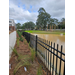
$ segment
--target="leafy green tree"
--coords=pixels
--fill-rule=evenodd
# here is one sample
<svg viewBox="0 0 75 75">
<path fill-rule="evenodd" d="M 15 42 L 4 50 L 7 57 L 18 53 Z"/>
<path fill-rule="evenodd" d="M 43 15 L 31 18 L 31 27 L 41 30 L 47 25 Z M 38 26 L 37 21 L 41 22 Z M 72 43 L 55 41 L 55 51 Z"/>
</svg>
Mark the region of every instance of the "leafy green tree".
<svg viewBox="0 0 75 75">
<path fill-rule="evenodd" d="M 38 10 L 38 14 L 39 12 L 38 18 L 36 22 L 37 28 L 45 29 L 47 26 L 46 27 L 47 23 L 49 23 L 51 15 L 50 17 L 50 14 L 47 13 L 44 8 L 41 8 Z"/>
<path fill-rule="evenodd" d="M 17 23 L 16 26 L 17 29 L 21 29 L 21 24 L 19 23 Z"/>
<path fill-rule="evenodd" d="M 54 26 L 57 26 L 58 24 L 58 19 L 54 18 L 50 18 L 49 24 L 48 25 L 48 29 L 50 29 L 50 25 L 51 27 L 52 25 L 54 30 Z"/>
<path fill-rule="evenodd" d="M 63 18 L 62 17 L 61 22 L 65 22 L 65 18 Z"/>
<path fill-rule="evenodd" d="M 58 25 L 58 19 L 54 18 L 54 24 L 57 25 Z"/>
<path fill-rule="evenodd" d="M 22 24 L 21 29 L 25 29 L 25 24 L 26 23 Z"/>
<path fill-rule="evenodd" d="M 59 23 L 58 28 L 60 29 L 62 29 L 60 28 L 65 29 L 65 18 L 62 18 L 60 22 Z"/>
<path fill-rule="evenodd" d="M 66 29 L 65 28 L 65 18 L 60 19 L 62 20 L 62 28 Z"/>
<path fill-rule="evenodd" d="M 25 30 L 26 29 L 27 29 L 31 30 L 35 28 L 35 24 L 34 23 L 30 21 L 31 22 L 28 22 L 24 23 Z"/>
</svg>

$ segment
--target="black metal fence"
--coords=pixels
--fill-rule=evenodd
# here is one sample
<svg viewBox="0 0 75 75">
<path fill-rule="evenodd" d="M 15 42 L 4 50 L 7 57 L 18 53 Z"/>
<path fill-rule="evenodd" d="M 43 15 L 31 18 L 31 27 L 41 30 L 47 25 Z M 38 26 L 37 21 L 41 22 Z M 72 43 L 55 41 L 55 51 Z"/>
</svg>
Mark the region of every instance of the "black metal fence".
<svg viewBox="0 0 75 75">
<path fill-rule="evenodd" d="M 65 75 L 65 53 L 63 53 L 63 49 L 62 51 L 63 47 L 62 45 L 60 50 L 58 50 L 59 46 L 58 43 L 56 46 L 55 43 L 53 43 L 47 40 L 41 38 L 36 35 L 36 36 L 33 35 L 29 33 L 25 32 L 23 32 L 23 37 L 24 35 L 26 39 L 29 43 L 30 41 L 30 46 L 34 48 L 35 48 L 36 54 L 36 58 L 38 55 L 48 70 L 50 71 L 51 75 Z"/>
</svg>

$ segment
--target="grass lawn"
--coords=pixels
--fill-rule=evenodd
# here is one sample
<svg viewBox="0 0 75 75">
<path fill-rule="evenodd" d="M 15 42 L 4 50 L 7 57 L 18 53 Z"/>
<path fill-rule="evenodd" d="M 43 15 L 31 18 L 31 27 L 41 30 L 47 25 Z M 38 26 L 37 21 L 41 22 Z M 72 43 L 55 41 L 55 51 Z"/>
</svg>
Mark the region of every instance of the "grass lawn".
<svg viewBox="0 0 75 75">
<path fill-rule="evenodd" d="M 39 34 L 59 34 L 63 33 L 64 36 L 65 34 L 65 32 L 63 30 L 62 32 L 58 31 L 46 31 L 34 30 L 26 30 L 28 31 L 24 31 L 26 32 Z"/>
</svg>

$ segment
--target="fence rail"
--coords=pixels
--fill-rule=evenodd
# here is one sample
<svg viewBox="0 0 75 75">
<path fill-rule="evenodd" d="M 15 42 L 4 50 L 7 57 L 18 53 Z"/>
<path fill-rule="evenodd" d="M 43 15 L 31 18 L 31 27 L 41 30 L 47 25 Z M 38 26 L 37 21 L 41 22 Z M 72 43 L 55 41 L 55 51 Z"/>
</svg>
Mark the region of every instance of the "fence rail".
<svg viewBox="0 0 75 75">
<path fill-rule="evenodd" d="M 33 35 L 29 33 L 25 32 L 23 32 L 23 37 L 24 35 L 28 43 L 29 41 L 31 46 L 31 47 L 35 48 L 36 53 L 36 57 L 38 57 L 38 55 L 43 62 L 46 67 L 50 72 L 50 75 L 65 75 L 65 53 L 62 52 L 63 48 L 62 44 L 61 47 L 61 48 L 62 49 L 58 50 L 59 45 L 57 44 L 55 49 L 55 42 L 54 44 L 51 42 L 47 40 L 41 38 L 36 35 L 36 36 Z"/>
</svg>

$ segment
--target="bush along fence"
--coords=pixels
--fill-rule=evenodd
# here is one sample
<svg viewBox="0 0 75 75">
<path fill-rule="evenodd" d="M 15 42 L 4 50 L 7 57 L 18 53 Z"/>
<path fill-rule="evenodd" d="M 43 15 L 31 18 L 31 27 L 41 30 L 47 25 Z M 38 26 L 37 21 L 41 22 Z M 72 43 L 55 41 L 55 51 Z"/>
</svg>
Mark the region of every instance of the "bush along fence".
<svg viewBox="0 0 75 75">
<path fill-rule="evenodd" d="M 50 74 L 51 75 L 65 75 L 65 53 L 63 53 L 63 49 L 62 51 L 63 47 L 62 44 L 60 50 L 58 50 L 59 46 L 58 43 L 56 46 L 55 43 L 53 43 L 49 41 L 38 37 L 37 35 L 35 36 L 29 33 L 25 32 L 23 32 L 22 35 L 25 36 L 26 39 L 29 44 L 30 41 L 30 45 L 33 49 L 34 47 L 36 52 L 36 57 L 39 57 L 42 61 L 48 70 L 49 70 Z"/>
</svg>

